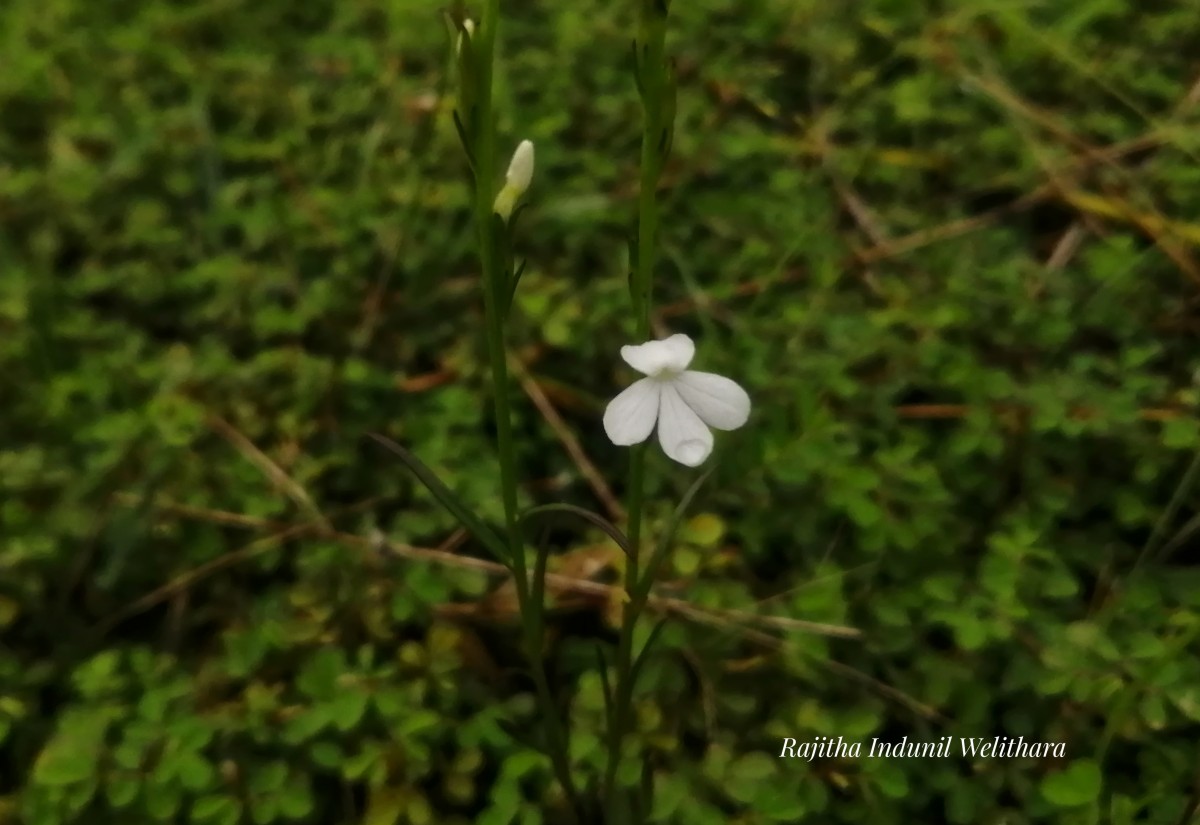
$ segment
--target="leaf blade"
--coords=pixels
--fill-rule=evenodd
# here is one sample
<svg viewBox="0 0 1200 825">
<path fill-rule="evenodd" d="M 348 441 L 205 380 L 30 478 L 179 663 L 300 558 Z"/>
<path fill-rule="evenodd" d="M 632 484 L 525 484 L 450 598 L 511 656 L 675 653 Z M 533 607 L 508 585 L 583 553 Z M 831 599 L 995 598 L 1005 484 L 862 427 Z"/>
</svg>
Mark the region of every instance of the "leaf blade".
<svg viewBox="0 0 1200 825">
<path fill-rule="evenodd" d="M 436 475 L 431 469 L 417 458 L 414 454 L 391 439 L 377 433 L 368 433 L 369 437 L 398 457 L 422 484 L 462 525 L 494 554 L 498 560 L 507 566 L 510 561 L 510 550 L 502 539 L 467 507 Z"/>
</svg>

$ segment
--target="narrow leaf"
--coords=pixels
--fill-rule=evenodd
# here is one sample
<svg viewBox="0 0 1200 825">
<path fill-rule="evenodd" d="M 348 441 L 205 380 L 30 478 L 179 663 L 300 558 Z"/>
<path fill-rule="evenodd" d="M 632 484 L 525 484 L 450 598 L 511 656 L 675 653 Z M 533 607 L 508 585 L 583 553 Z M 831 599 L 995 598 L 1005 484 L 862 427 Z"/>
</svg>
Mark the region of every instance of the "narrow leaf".
<svg viewBox="0 0 1200 825">
<path fill-rule="evenodd" d="M 511 267 L 504 265 L 511 259 L 511 242 L 508 224 L 500 214 L 492 212 L 494 246 L 498 259 L 501 263 L 501 271 L 507 275 Z"/>
<path fill-rule="evenodd" d="M 626 555 L 630 555 L 630 546 L 627 538 L 618 528 L 602 516 L 594 512 L 578 506 L 562 503 L 553 503 L 532 507 L 521 514 L 520 519 L 522 523 L 534 517 L 558 514 L 575 516 L 589 522 L 610 537 L 622 550 Z"/>
<path fill-rule="evenodd" d="M 453 115 L 453 119 L 455 127 L 473 174 L 475 169 L 475 161 L 470 142 L 467 137 L 468 132 L 462 120 L 458 111 L 454 110 Z"/>
<path fill-rule="evenodd" d="M 1200 513 L 1190 519 L 1176 534 L 1174 537 L 1163 546 L 1159 554 L 1161 558 L 1165 558 L 1171 554 L 1178 548 L 1200 531 Z"/>
<path fill-rule="evenodd" d="M 634 605 L 639 605 L 645 600 L 661 566 L 670 550 L 677 530 L 689 506 L 702 485 L 713 473 L 712 467 L 694 481 L 673 513 L 667 528 L 661 537 L 645 568 L 641 581 L 637 584 L 636 593 L 631 595 Z"/>
<path fill-rule="evenodd" d="M 536 552 L 531 593 L 532 625 L 536 633 L 537 641 L 540 646 L 545 608 L 545 581 L 549 552 L 548 536 L 549 530 L 547 526 L 542 532 L 539 540 L 536 544 Z"/>
<path fill-rule="evenodd" d="M 509 230 L 511 234 L 515 235 L 515 228 L 518 220 L 529 205 L 523 201 L 516 205 L 508 221 Z"/>
<path fill-rule="evenodd" d="M 495 259 L 498 263 L 499 274 L 493 286 L 496 305 L 503 310 L 509 302 L 509 295 L 511 291 L 512 255 L 510 229 L 504 218 L 493 211 L 492 216 L 492 235 Z"/>
<path fill-rule="evenodd" d="M 462 44 L 457 55 L 459 70 L 460 87 L 463 94 L 472 93 L 476 90 L 477 79 L 479 75 L 474 45 L 474 38 L 466 31 L 464 26 L 459 24 L 458 33 L 462 41 L 456 40 Z"/>
<path fill-rule="evenodd" d="M 652 647 L 665 627 L 669 617 L 663 617 L 656 622 L 649 635 L 645 644 L 632 663 L 629 676 L 631 689 L 635 684 L 641 669 L 645 662 Z"/>
<path fill-rule="evenodd" d="M 613 700 L 612 689 L 608 674 L 608 666 L 604 656 L 603 651 L 600 645 L 596 645 L 595 650 L 597 658 L 597 666 L 601 681 L 607 724 L 612 725 Z"/>
<path fill-rule="evenodd" d="M 643 822 L 647 820 L 652 809 L 654 786 L 654 772 L 650 770 L 644 770 L 640 792 L 635 801 L 634 822 Z"/>
<path fill-rule="evenodd" d="M 513 304 L 520 279 L 524 272 L 527 264 L 527 259 L 521 261 L 511 279 L 511 286 L 509 292 L 507 303 L 504 309 L 505 318 L 510 313 L 512 304 Z"/>
<path fill-rule="evenodd" d="M 676 68 L 674 59 L 669 59 L 666 64 L 662 121 L 663 131 L 660 138 L 659 155 L 659 162 L 664 166 L 670 154 L 673 144 L 677 99 L 677 79 Z"/>
<path fill-rule="evenodd" d="M 391 439 L 376 433 L 368 433 L 369 437 L 397 456 L 427 489 L 462 525 L 494 554 L 498 560 L 507 565 L 509 561 L 509 549 L 497 534 L 473 513 L 431 470 L 412 453 Z"/>
<path fill-rule="evenodd" d="M 640 98 L 644 100 L 645 96 L 645 92 L 642 77 L 642 70 L 637 41 L 635 40 L 631 42 L 631 49 L 632 63 L 636 86 Z"/>
</svg>

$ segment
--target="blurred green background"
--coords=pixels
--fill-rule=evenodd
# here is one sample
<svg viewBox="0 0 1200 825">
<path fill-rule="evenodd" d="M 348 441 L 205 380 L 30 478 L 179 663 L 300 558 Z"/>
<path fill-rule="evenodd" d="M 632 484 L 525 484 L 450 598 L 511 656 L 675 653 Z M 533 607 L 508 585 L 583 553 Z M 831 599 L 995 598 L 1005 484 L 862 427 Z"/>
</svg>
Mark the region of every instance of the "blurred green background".
<svg viewBox="0 0 1200 825">
<path fill-rule="evenodd" d="M 735 377 L 756 401 L 749 426 L 719 437 L 714 471 L 679 536 L 659 594 L 674 616 L 637 694 L 637 742 L 656 783 L 658 823 L 1188 823 L 1200 803 L 1200 581 L 1197 392 L 1200 334 L 1200 4 L 1162 0 L 863 0 L 679 0 L 671 15 L 681 94 L 675 151 L 661 188 L 664 224 L 655 331 L 692 334 L 699 368 Z M 482 552 L 366 432 L 381 432 L 410 447 L 489 520 L 500 516 L 468 190 L 451 116 L 447 28 L 436 4 L 414 0 L 7 0 L 0 24 L 0 824 L 559 823 L 561 802 L 529 734 L 535 724 L 502 579 L 473 561 Z M 605 440 L 599 413 L 630 376 L 616 355 L 633 327 L 625 285 L 641 116 L 628 60 L 636 3 L 610 0 L 503 2 L 500 154 L 530 137 L 539 163 L 518 243 L 529 260 L 510 327 L 524 504 L 566 500 L 618 518 L 628 454 Z M 558 590 L 550 660 L 581 777 L 601 763 L 602 701 L 594 647 L 611 642 L 612 590 Z M 1012 736 L 1065 743 L 1067 759 L 777 759 L 781 737 L 860 740 Z M 566 523 L 553 532 L 559 572 L 602 585 L 616 578 L 614 552 L 599 536 Z M 655 452 L 650 476 L 652 536 L 695 476 Z M 858 637 L 827 636 L 794 620 L 855 628 Z"/>
</svg>

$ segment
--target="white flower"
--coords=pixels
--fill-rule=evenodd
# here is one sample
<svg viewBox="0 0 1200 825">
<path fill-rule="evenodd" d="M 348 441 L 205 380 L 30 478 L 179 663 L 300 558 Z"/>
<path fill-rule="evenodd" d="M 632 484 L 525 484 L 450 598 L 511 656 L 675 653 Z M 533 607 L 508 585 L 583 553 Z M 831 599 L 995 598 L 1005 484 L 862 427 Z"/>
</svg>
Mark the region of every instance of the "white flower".
<svg viewBox="0 0 1200 825">
<path fill-rule="evenodd" d="M 621 356 L 632 367 L 647 376 L 628 387 L 608 404 L 603 419 L 605 431 L 614 444 L 625 446 L 639 443 L 647 439 L 657 423 L 659 441 L 665 453 L 675 461 L 693 467 L 703 462 L 711 452 L 714 440 L 710 429 L 731 430 L 742 426 L 748 419 L 751 403 L 747 393 L 734 381 L 714 374 L 687 370 L 696 350 L 693 341 L 686 334 L 675 334 L 664 340 L 650 341 L 640 345 L 622 347 Z"/>
<path fill-rule="evenodd" d="M 534 169 L 534 147 L 531 141 L 523 140 L 515 150 L 506 174 L 506 182 L 494 202 L 494 211 L 507 221 L 516 202 L 530 185 Z"/>
</svg>

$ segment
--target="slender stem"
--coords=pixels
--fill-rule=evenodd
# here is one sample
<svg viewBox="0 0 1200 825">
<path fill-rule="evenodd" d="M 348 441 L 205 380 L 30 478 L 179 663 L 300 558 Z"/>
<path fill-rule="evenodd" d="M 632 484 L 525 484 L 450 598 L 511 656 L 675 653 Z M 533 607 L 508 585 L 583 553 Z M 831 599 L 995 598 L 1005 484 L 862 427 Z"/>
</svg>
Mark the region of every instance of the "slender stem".
<svg viewBox="0 0 1200 825">
<path fill-rule="evenodd" d="M 1200 452 L 1197 452 L 1179 484 L 1173 493 L 1167 506 L 1156 523 L 1149 538 L 1136 559 L 1130 572 L 1131 576 L 1136 572 L 1142 561 L 1155 552 L 1161 543 L 1162 537 L 1175 518 L 1180 507 L 1200 472 Z"/>
<path fill-rule="evenodd" d="M 499 0 L 488 0 L 476 42 L 480 79 L 476 95 L 478 130 L 474 148 L 476 180 L 475 207 L 484 290 L 485 324 L 493 392 L 506 538 L 523 629 L 523 640 L 543 718 L 554 771 L 568 799 L 573 819 L 578 819 L 578 794 L 571 776 L 565 733 L 554 702 L 542 660 L 543 632 L 542 605 L 533 603 L 524 541 L 519 522 L 516 469 L 503 312 L 508 289 L 508 273 L 502 271 L 496 252 L 496 225 L 494 214 L 495 138 L 492 83 L 496 35 L 499 19 Z"/>
<path fill-rule="evenodd" d="M 641 149 L 637 257 L 632 283 L 638 341 L 649 338 L 653 279 L 657 248 L 658 208 L 656 193 L 662 162 L 662 138 L 664 125 L 663 97 L 665 81 L 665 25 L 647 26 L 643 10 L 643 26 L 637 49 L 644 113 Z M 609 732 L 608 757 L 603 788 L 607 805 L 607 818 L 610 825 L 624 825 L 617 784 L 617 776 L 630 717 L 633 690 L 632 673 L 634 634 L 642 606 L 632 596 L 639 589 L 640 555 L 646 448 L 644 444 L 632 448 L 629 479 L 628 520 L 629 551 L 625 571 L 625 591 L 629 600 L 625 602 L 618 642 L 613 709 Z"/>
<path fill-rule="evenodd" d="M 621 758 L 632 697 L 631 673 L 632 669 L 634 632 L 638 616 L 631 596 L 637 589 L 639 574 L 639 547 L 641 539 L 641 523 L 645 458 L 645 444 L 633 447 L 631 457 L 629 498 L 627 503 L 629 551 L 626 561 L 624 592 L 626 596 L 618 640 L 613 718 L 609 720 L 609 742 L 604 787 L 608 805 L 608 819 L 610 823 L 617 823 L 622 815 L 616 808 L 616 776 Z"/>
<path fill-rule="evenodd" d="M 493 214 L 495 157 L 494 120 L 492 108 L 492 67 L 500 0 L 489 0 L 477 43 L 481 77 L 477 95 L 478 139 L 475 148 L 476 178 L 476 216 L 484 285 L 485 322 L 493 389 L 506 533 L 510 547 L 514 551 L 521 546 L 517 520 L 517 498 L 511 416 L 509 404 L 507 365 L 501 304 L 504 277 L 497 262 Z M 513 552 L 513 566 L 524 567 L 524 554 Z"/>
<path fill-rule="evenodd" d="M 653 72 L 647 72 L 644 82 L 646 86 L 646 102 L 640 164 L 640 186 L 638 202 L 638 254 L 634 280 L 638 306 L 636 332 L 639 340 L 650 337 L 650 308 L 652 304 L 653 274 L 656 258 L 658 219 L 658 207 L 656 193 L 661 163 L 659 153 L 660 136 L 663 129 L 661 107 L 656 99 L 661 96 L 662 78 L 652 77 Z M 651 49 L 650 59 L 663 60 L 662 47 L 660 42 L 657 49 Z"/>
</svg>

